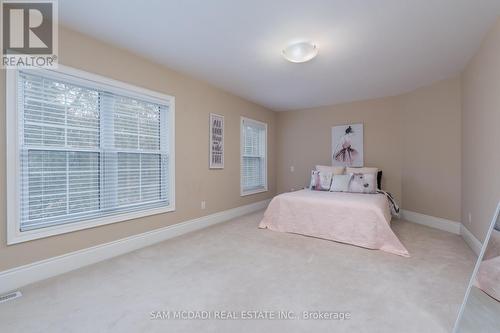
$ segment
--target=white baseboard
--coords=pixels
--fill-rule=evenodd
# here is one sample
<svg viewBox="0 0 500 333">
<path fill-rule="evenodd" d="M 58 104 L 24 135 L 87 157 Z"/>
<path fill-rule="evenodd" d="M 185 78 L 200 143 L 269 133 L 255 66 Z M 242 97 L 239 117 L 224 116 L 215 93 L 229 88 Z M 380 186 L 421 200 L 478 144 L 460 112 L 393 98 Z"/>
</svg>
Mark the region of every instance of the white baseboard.
<svg viewBox="0 0 500 333">
<path fill-rule="evenodd" d="M 2 294 L 29 284 L 49 278 L 58 275 L 120 255 L 175 237 L 190 232 L 197 230 L 266 208 L 270 200 L 263 201 L 216 213 L 187 221 L 114 241 L 58 256 L 0 272 L 0 294 Z"/>
<path fill-rule="evenodd" d="M 459 235 L 461 235 L 465 242 L 466 242 L 476 255 L 480 255 L 479 254 L 481 250 L 482 244 L 464 225 L 458 222 L 436 217 L 426 215 L 406 210 L 401 210 L 401 217 L 406 220 L 412 222 L 423 225 L 442 230 L 447 231 Z"/>
<path fill-rule="evenodd" d="M 469 246 L 473 251 L 475 254 L 479 256 L 480 252 L 481 252 L 482 244 L 464 225 L 461 225 L 461 231 L 460 233 L 462 237 Z"/>
<path fill-rule="evenodd" d="M 401 217 L 406 220 L 412 222 L 423 225 L 442 230 L 447 231 L 459 235 L 461 234 L 461 223 L 454 221 L 432 216 L 422 214 L 406 210 L 401 210 Z"/>
</svg>

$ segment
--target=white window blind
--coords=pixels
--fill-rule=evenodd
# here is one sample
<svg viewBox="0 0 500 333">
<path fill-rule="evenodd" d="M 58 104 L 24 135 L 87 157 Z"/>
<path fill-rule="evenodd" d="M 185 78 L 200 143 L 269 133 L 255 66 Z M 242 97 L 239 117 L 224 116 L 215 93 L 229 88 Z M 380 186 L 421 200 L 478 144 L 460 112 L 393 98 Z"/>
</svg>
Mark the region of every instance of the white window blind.
<svg viewBox="0 0 500 333">
<path fill-rule="evenodd" d="M 173 124 L 169 123 L 169 105 L 149 101 L 147 96 L 142 97 L 131 93 L 129 97 L 126 91 L 107 90 L 89 80 L 39 74 L 35 71 L 19 71 L 17 79 L 17 101 L 20 169 L 18 187 L 20 195 L 19 205 L 20 231 L 27 231 L 51 226 L 77 222 L 135 211 L 170 206 L 172 192 L 169 183 L 171 170 L 169 137 Z"/>
<path fill-rule="evenodd" d="M 241 125 L 241 194 L 244 195 L 261 192 L 267 190 L 267 124 L 246 118 L 242 118 Z"/>
</svg>

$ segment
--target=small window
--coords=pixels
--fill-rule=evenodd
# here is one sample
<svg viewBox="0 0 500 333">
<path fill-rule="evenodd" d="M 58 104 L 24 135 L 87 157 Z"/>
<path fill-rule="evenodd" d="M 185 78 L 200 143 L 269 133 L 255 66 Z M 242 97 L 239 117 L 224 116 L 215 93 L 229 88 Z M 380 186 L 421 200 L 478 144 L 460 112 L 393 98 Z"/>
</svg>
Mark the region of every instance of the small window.
<svg viewBox="0 0 500 333">
<path fill-rule="evenodd" d="M 173 98 L 83 72 L 61 66 L 59 70 L 19 70 L 9 73 L 7 82 L 9 166 L 8 238 L 9 244 L 163 212 L 174 210 L 173 127 Z"/>
<path fill-rule="evenodd" d="M 241 195 L 243 196 L 267 191 L 267 124 L 262 122 L 241 117 Z"/>
</svg>

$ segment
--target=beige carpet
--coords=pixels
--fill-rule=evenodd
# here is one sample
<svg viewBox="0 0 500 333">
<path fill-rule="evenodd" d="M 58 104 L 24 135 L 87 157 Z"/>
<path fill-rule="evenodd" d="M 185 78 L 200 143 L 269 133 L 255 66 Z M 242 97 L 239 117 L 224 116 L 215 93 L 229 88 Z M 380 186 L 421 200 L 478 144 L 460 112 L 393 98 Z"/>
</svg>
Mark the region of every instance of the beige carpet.
<svg viewBox="0 0 500 333">
<path fill-rule="evenodd" d="M 256 229 L 263 212 L 259 212 L 171 240 L 23 288 L 24 297 L 0 305 L 0 332 L 274 332 L 450 332 L 457 313 L 473 266 L 474 255 L 459 236 L 404 221 L 394 221 L 394 229 L 413 257 L 408 258 L 319 239 Z M 260 311 L 293 311 L 299 320 L 150 320 L 151 311 L 194 311 Z M 350 320 L 301 320 L 303 311 L 350 312 Z"/>
</svg>

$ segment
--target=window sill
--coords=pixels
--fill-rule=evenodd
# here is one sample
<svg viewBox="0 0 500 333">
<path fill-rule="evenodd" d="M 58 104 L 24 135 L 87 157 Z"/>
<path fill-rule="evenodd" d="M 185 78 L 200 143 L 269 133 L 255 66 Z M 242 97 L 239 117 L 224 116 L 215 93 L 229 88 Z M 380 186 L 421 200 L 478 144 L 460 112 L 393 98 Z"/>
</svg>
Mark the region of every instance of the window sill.
<svg viewBox="0 0 500 333">
<path fill-rule="evenodd" d="M 261 188 L 250 190 L 245 191 L 243 190 L 240 192 L 240 196 L 243 197 L 243 196 L 247 196 L 260 193 L 267 192 L 268 190 L 267 186 L 263 188 Z"/>
<path fill-rule="evenodd" d="M 170 204 L 169 206 L 153 208 L 103 217 L 88 220 L 49 227 L 25 231 L 20 232 L 19 223 L 8 223 L 8 227 L 15 225 L 15 230 L 8 229 L 7 245 L 11 245 L 28 241 L 67 233 L 87 229 L 125 221 L 150 216 L 175 211 L 175 204 Z"/>
</svg>

